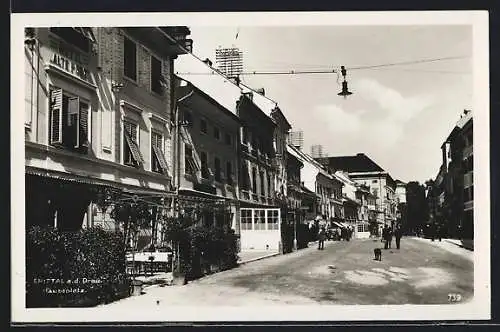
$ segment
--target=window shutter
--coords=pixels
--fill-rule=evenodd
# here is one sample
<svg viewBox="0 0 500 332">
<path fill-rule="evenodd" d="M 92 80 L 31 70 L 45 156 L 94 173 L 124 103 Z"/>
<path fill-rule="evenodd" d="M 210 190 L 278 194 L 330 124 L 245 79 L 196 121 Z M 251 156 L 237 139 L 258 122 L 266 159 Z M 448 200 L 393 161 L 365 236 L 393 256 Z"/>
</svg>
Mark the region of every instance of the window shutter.
<svg viewBox="0 0 500 332">
<path fill-rule="evenodd" d="M 88 147 L 88 125 L 89 109 L 89 105 L 80 103 L 79 106 L 79 123 L 78 125 L 79 129 L 78 128 L 79 134 L 79 146 L 82 147 Z"/>
<path fill-rule="evenodd" d="M 50 144 L 62 144 L 62 121 L 63 123 L 62 114 L 62 99 L 63 95 L 62 93 L 62 89 L 51 90 L 51 103 L 50 108 L 51 113 Z"/>
<path fill-rule="evenodd" d="M 70 125 L 72 115 L 76 115 L 77 119 L 75 124 L 74 122 L 75 130 L 75 148 L 79 147 L 79 124 L 78 126 L 79 120 L 79 115 L 80 117 L 79 110 L 79 98 L 77 97 L 73 97 L 68 99 L 68 125 Z"/>
<path fill-rule="evenodd" d="M 156 155 L 156 157 L 162 170 L 164 174 L 168 174 L 168 167 L 163 153 L 160 147 L 158 146 L 153 145 L 153 150 Z"/>
</svg>

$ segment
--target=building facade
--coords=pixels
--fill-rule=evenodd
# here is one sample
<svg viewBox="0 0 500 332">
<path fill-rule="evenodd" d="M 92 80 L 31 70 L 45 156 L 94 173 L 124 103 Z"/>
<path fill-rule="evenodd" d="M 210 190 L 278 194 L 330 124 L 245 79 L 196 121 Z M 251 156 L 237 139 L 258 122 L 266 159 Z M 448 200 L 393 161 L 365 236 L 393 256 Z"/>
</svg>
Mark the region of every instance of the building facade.
<svg viewBox="0 0 500 332">
<path fill-rule="evenodd" d="M 318 144 L 316 145 L 312 145 L 311 148 L 311 156 L 314 158 L 320 158 L 327 157 L 327 153 L 323 146 L 323 145 Z"/>
<path fill-rule="evenodd" d="M 172 101 L 171 85 L 174 59 L 185 52 L 177 44 L 172 42 L 164 34 L 175 35 L 179 41 L 191 33 L 187 27 L 157 28 L 66 28 L 37 28 L 28 30 L 25 52 L 26 66 L 25 153 L 26 179 L 26 225 L 39 224 L 50 224 L 65 230 L 76 230 L 86 225 L 109 218 L 108 211 L 100 211 L 94 203 L 104 188 L 111 188 L 134 195 L 164 195 L 171 190 L 170 118 Z"/>
<path fill-rule="evenodd" d="M 231 227 L 239 235 L 238 211 L 237 206 L 239 186 L 237 169 L 238 165 L 238 147 L 240 122 L 238 116 L 221 105 L 217 101 L 190 82 L 177 78 L 178 86 L 176 87 L 177 105 L 180 118 L 178 156 L 178 189 L 179 195 L 190 197 L 192 202 L 191 207 L 185 206 L 184 210 L 191 210 L 191 213 L 202 213 L 196 219 L 204 225 L 211 226 Z M 206 202 L 204 209 L 195 209 L 198 200 Z M 209 200 L 213 204 L 207 204 Z M 219 202 L 227 204 L 215 204 Z"/>
<path fill-rule="evenodd" d="M 369 188 L 372 195 L 376 197 L 376 216 L 379 229 L 385 225 L 394 226 L 397 214 L 396 183 L 388 173 L 367 156 L 363 153 L 359 153 L 354 156 L 330 157 L 317 159 L 319 162 L 329 168 L 332 173 L 339 170 L 345 171 L 352 180 Z"/>
<path fill-rule="evenodd" d="M 303 150 L 304 146 L 304 134 L 302 130 L 297 130 L 299 131 L 291 131 L 289 135 L 288 143 L 293 146 L 299 149 L 299 150 Z"/>
<path fill-rule="evenodd" d="M 253 93 L 243 93 L 238 101 L 237 106 L 237 114 L 241 121 L 240 136 L 239 193 L 241 240 L 241 248 L 251 250 L 255 249 L 262 250 L 279 250 L 281 243 L 281 209 L 275 202 L 277 189 L 281 195 L 285 195 L 285 187 L 276 188 L 276 179 L 280 164 L 277 160 L 274 144 L 276 125 L 275 121 L 263 112 L 253 101 Z"/>
<path fill-rule="evenodd" d="M 431 184 L 429 199 L 429 204 L 433 206 L 432 217 L 430 222 L 436 227 L 436 225 L 440 227 L 445 236 L 449 236 L 454 238 L 473 239 L 473 150 L 472 111 L 465 110 L 448 136 L 441 146 L 442 158 L 442 163 L 438 174 Z"/>
<path fill-rule="evenodd" d="M 322 220 L 326 222 L 332 221 L 336 219 L 339 220 L 343 219 L 342 181 L 332 174 L 329 173 L 322 165 L 317 162 L 313 158 L 302 151 L 290 145 L 289 146 L 290 153 L 300 160 L 305 165 L 301 170 L 301 178 L 306 188 L 316 194 L 316 216 L 314 216 L 314 220 Z"/>
</svg>

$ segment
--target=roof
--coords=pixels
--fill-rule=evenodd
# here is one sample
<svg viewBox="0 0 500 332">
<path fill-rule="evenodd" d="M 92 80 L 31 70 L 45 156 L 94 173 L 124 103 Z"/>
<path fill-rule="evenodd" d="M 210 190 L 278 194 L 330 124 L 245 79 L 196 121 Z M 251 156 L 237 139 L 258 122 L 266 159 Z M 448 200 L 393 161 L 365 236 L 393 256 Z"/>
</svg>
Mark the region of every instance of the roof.
<svg viewBox="0 0 500 332">
<path fill-rule="evenodd" d="M 327 158 L 317 158 L 315 159 L 321 162 L 325 162 L 326 165 L 333 170 L 341 170 L 345 171 L 349 173 L 362 172 L 384 172 L 384 170 L 370 158 L 363 153 L 358 153 L 357 155 L 351 156 L 325 157 Z"/>
<path fill-rule="evenodd" d="M 236 101 L 240 99 L 242 93 L 252 93 L 252 103 L 260 109 L 266 115 L 271 118 L 271 114 L 277 110 L 277 104 L 264 96 L 251 90 L 243 85 L 237 85 L 233 82 L 217 73 L 217 69 L 197 59 L 194 56 L 189 55 L 176 58 L 174 67 L 176 75 L 182 79 L 188 81 L 211 97 L 224 107 L 236 114 Z"/>
<path fill-rule="evenodd" d="M 235 112 L 230 110 L 222 105 L 215 99 L 211 96 L 206 93 L 201 89 L 189 81 L 176 76 L 180 79 L 186 82 L 191 89 L 197 93 L 200 96 L 214 105 L 225 113 L 229 116 L 234 120 L 238 122 L 240 122 L 240 118 L 235 114 Z M 179 95 L 178 100 L 180 99 L 186 96 L 180 96 Z"/>
<path fill-rule="evenodd" d="M 312 157 L 300 150 L 296 148 L 289 144 L 287 144 L 287 151 L 294 156 L 304 163 L 308 163 L 315 167 L 318 171 L 320 175 L 321 174 L 325 176 L 330 179 L 334 179 L 338 181 L 343 182 L 336 176 L 330 173 L 318 162 Z"/>
<path fill-rule="evenodd" d="M 175 63 L 174 67 L 177 76 L 182 79 L 187 81 L 212 98 L 219 104 L 231 112 L 236 115 L 236 101 L 240 98 L 242 90 L 227 79 L 217 74 L 214 68 L 212 68 L 190 55 L 175 58 Z M 190 73 L 197 73 L 195 74 L 188 74 Z"/>
</svg>

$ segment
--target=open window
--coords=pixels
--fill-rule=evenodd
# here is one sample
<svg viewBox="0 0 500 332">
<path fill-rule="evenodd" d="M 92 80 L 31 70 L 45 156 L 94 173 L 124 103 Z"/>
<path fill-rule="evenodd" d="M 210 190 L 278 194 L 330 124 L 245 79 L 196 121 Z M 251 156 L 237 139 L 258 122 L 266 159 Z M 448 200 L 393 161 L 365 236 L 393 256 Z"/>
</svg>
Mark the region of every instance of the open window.
<svg viewBox="0 0 500 332">
<path fill-rule="evenodd" d="M 138 125 L 130 121 L 125 120 L 123 123 L 123 133 L 124 137 L 123 141 L 124 145 L 123 150 L 123 161 L 126 166 L 140 167 L 143 165 L 144 161 L 141 153 L 140 152 L 138 141 Z"/>
<path fill-rule="evenodd" d="M 168 166 L 164 155 L 163 148 L 163 136 L 156 132 L 152 132 L 151 135 L 151 170 L 154 172 L 164 174 L 168 174 Z"/>
<path fill-rule="evenodd" d="M 189 174 L 195 176 L 200 168 L 199 164 L 196 161 L 193 150 L 191 146 L 185 145 L 184 148 L 184 154 L 185 174 Z"/>
<path fill-rule="evenodd" d="M 89 144 L 88 138 L 89 104 L 78 97 L 67 94 L 61 89 L 52 89 L 50 93 L 50 144 L 56 146 L 83 153 L 87 152 Z"/>
</svg>

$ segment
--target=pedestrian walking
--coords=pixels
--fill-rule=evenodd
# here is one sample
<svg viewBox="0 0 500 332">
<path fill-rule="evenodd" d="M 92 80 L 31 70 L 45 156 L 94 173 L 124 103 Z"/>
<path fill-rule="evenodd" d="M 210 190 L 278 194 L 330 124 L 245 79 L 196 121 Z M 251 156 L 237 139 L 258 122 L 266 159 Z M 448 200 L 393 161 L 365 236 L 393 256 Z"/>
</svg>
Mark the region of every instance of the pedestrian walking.
<svg viewBox="0 0 500 332">
<path fill-rule="evenodd" d="M 324 226 L 321 226 L 318 236 L 318 250 L 324 250 L 324 243 L 326 236 L 326 232 Z"/>
<path fill-rule="evenodd" d="M 388 233 L 388 227 L 389 226 L 385 225 L 382 232 L 382 236 L 384 243 L 384 249 L 388 249 L 389 244 L 388 241 L 389 238 Z"/>
<path fill-rule="evenodd" d="M 392 245 L 393 231 L 391 227 L 390 227 L 388 227 L 388 247 L 390 250 Z"/>
<path fill-rule="evenodd" d="M 400 248 L 400 242 L 402 235 L 402 230 L 400 225 L 398 225 L 394 233 L 396 241 L 396 246 L 399 251 Z"/>
</svg>

